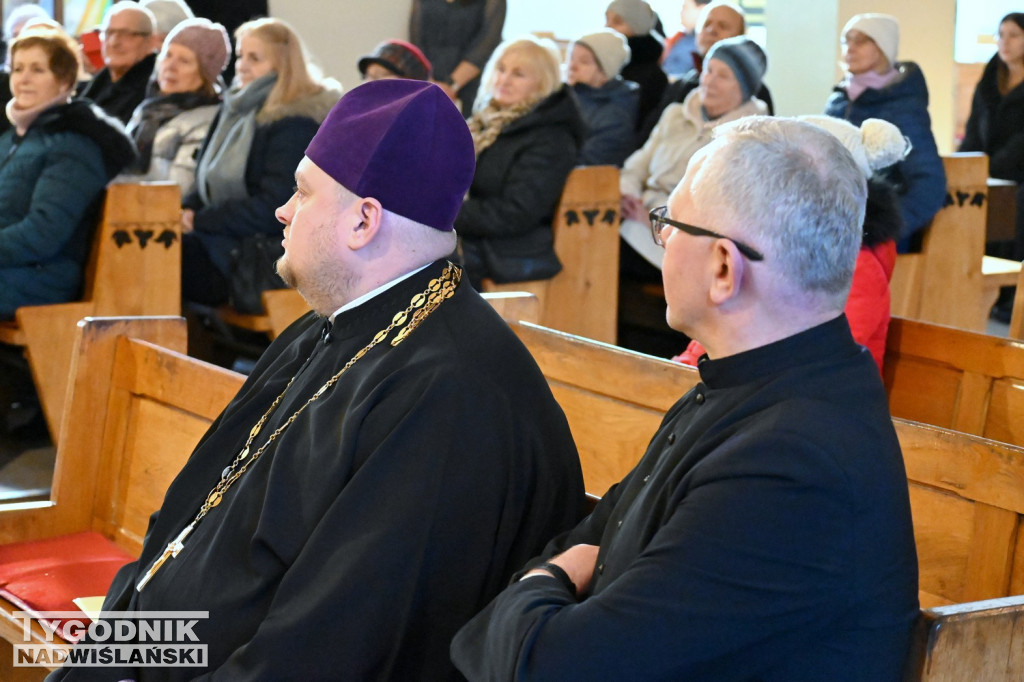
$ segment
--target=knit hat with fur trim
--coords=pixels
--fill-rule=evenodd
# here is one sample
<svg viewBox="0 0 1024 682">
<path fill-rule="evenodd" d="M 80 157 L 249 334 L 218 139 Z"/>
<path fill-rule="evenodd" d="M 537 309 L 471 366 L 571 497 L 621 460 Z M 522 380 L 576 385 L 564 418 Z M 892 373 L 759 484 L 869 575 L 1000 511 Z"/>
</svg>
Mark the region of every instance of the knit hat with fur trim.
<svg viewBox="0 0 1024 682">
<path fill-rule="evenodd" d="M 629 61 L 631 54 L 627 39 L 620 33 L 610 28 L 606 28 L 577 38 L 574 42 L 587 48 L 594 54 L 599 66 L 608 78 L 613 79 L 618 76 L 624 64 Z"/>
<path fill-rule="evenodd" d="M 450 231 L 475 172 L 475 151 L 468 125 L 455 105 L 440 87 L 432 83 L 408 79 L 384 79 L 362 83 L 345 94 L 333 108 L 306 149 L 305 156 L 355 196 L 376 198 L 384 209 L 440 231 Z"/>
<path fill-rule="evenodd" d="M 844 39 L 850 31 L 855 30 L 860 32 L 872 39 L 887 59 L 890 67 L 895 67 L 898 50 L 899 38 L 899 27 L 898 20 L 892 15 L 876 13 L 866 13 L 853 16 L 843 28 L 841 35 Z"/>
<path fill-rule="evenodd" d="M 634 31 L 634 35 L 638 36 L 647 34 L 654 28 L 656 21 L 656 16 L 650 5 L 643 0 L 614 0 L 607 6 L 606 11 L 618 14 L 629 27 Z"/>
</svg>

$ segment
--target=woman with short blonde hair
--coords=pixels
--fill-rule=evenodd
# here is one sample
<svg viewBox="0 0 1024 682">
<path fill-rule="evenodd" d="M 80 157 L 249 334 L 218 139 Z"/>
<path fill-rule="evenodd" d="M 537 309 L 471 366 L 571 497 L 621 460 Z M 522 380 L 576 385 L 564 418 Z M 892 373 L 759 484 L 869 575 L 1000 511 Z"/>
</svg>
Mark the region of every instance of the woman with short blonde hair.
<svg viewBox="0 0 1024 682">
<path fill-rule="evenodd" d="M 528 36 L 505 42 L 498 47 L 483 70 L 483 80 L 469 124 L 477 156 L 476 173 L 467 198 L 455 222 L 467 275 L 478 289 L 485 278 L 501 283 L 550 279 L 562 268 L 554 252 L 552 226 L 555 208 L 582 143 L 584 125 L 575 100 L 567 86 L 560 84 L 560 57 L 553 42 Z"/>
</svg>

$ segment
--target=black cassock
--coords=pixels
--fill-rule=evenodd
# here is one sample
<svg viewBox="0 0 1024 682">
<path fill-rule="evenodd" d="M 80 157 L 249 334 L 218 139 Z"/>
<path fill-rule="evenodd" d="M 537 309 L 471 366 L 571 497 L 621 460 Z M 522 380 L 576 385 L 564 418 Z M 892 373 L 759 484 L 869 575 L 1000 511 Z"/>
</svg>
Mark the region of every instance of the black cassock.
<svg viewBox="0 0 1024 682">
<path fill-rule="evenodd" d="M 385 342 L 373 348 L 287 428 L 191 533 L 177 557 L 167 561 L 140 593 L 134 587 L 143 573 L 196 514 L 206 496 L 244 444 L 250 430 L 295 375 L 295 381 L 252 444 L 255 450 L 329 379 L 439 275 L 445 263 L 439 261 L 335 319 L 329 343 L 322 339 L 323 320 L 309 313 L 274 341 L 238 394 L 200 442 L 152 520 L 140 560 L 117 574 L 103 610 L 209 611 L 192 631 L 208 649 L 210 679 L 436 680 L 462 679 L 449 662 L 448 646 L 456 630 L 497 594 L 513 573 L 557 533 L 572 526 L 582 514 L 583 486 L 577 454 L 565 418 L 529 353 L 490 306 L 465 283 L 396 348 Z M 195 668 L 81 669 L 58 670 L 53 679 L 192 679 Z"/>
</svg>

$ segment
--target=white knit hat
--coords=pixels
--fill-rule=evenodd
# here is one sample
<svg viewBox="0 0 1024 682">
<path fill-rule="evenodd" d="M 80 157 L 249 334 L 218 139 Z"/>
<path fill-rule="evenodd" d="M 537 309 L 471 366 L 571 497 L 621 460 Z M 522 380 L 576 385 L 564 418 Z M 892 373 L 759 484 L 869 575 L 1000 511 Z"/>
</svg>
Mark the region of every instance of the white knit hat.
<svg viewBox="0 0 1024 682">
<path fill-rule="evenodd" d="M 821 115 L 798 116 L 798 118 L 825 130 L 837 138 L 850 152 L 857 164 L 867 177 L 902 160 L 910 150 L 910 143 L 896 126 L 890 122 L 874 118 L 865 119 L 859 128 L 843 119 Z"/>
<path fill-rule="evenodd" d="M 593 52 L 599 66 L 608 78 L 614 78 L 618 76 L 624 64 L 630 60 L 631 52 L 627 40 L 622 34 L 612 29 L 607 28 L 582 36 L 573 41 L 577 44 L 583 45 Z"/>
<path fill-rule="evenodd" d="M 841 34 L 844 38 L 852 30 L 859 31 L 872 39 L 888 60 L 890 67 L 895 67 L 899 40 L 899 27 L 898 20 L 892 15 L 876 13 L 857 14 L 849 20 L 843 29 Z"/>
</svg>

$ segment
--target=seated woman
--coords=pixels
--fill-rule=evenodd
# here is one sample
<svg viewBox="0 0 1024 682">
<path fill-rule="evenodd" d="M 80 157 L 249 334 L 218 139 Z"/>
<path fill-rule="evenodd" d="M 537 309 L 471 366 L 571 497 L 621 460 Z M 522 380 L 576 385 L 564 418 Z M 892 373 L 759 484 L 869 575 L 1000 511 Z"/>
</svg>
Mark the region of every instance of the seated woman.
<svg viewBox="0 0 1024 682">
<path fill-rule="evenodd" d="M 11 45 L 11 90 L 13 97 L 5 110 L 13 127 L 0 137 L 0 151 L 5 159 L 0 169 L 0 319 L 11 319 L 19 306 L 65 302 L 78 298 L 91 238 L 106 183 L 135 158 L 134 146 L 120 124 L 88 101 L 70 101 L 80 64 L 76 42 L 58 28 L 35 26 L 25 29 Z"/>
<path fill-rule="evenodd" d="M 911 237 L 927 226 L 942 205 L 946 194 L 946 182 L 944 170 L 933 136 L 928 111 L 928 91 L 921 69 L 913 62 L 896 62 L 900 27 L 894 17 L 882 14 L 861 14 L 853 17 L 844 27 L 841 37 L 844 64 L 847 74 L 828 100 L 824 113 L 860 125 L 866 118 L 878 118 L 893 123 L 910 141 L 911 149 L 907 157 L 888 172 L 888 178 L 895 185 L 900 198 L 900 208 L 904 224 L 898 244 L 900 252 L 912 250 Z"/>
<path fill-rule="evenodd" d="M 467 277 L 478 290 L 486 277 L 498 283 L 521 282 L 550 279 L 562 269 L 554 251 L 552 226 L 554 213 L 566 180 L 575 163 L 585 129 L 570 89 L 560 84 L 559 56 L 555 44 L 528 36 L 501 44 L 484 69 L 482 84 L 469 123 L 477 156 L 475 177 L 455 223 Z"/>
<path fill-rule="evenodd" d="M 682 103 L 670 104 L 665 110 L 647 142 L 627 159 L 620 177 L 623 222 L 619 233 L 629 247 L 622 250 L 623 268 L 628 279 L 660 281 L 660 267 L 664 251 L 652 241 L 648 215 L 650 210 L 667 204 L 668 196 L 680 181 L 692 154 L 710 142 L 712 130 L 720 124 L 747 116 L 767 113 L 766 105 L 755 96 L 767 67 L 766 56 L 759 46 L 747 37 L 739 36 L 717 42 L 708 52 L 698 88 L 690 93 Z M 642 256 L 651 266 L 636 259 L 636 254 Z"/>
<path fill-rule="evenodd" d="M 620 166 L 634 149 L 633 138 L 638 113 L 639 91 L 635 83 L 623 80 L 618 74 L 623 64 L 629 59 L 630 49 L 624 37 L 610 28 L 576 38 L 570 47 L 568 56 L 566 81 L 572 88 L 588 131 L 577 162 L 581 165 L 611 165 Z"/>
<path fill-rule="evenodd" d="M 657 16 L 646 0 L 612 0 L 606 8 L 606 27 L 617 31 L 626 36 L 630 50 L 630 58 L 620 71 L 623 79 L 637 83 L 639 87 L 639 103 L 637 127 L 658 104 L 669 82 L 660 62 L 663 50 L 663 33 Z"/>
<path fill-rule="evenodd" d="M 228 61 L 230 46 L 225 28 L 205 19 L 189 19 L 178 24 L 168 35 L 158 58 L 149 96 L 137 107 L 127 127 L 139 150 L 139 159 L 128 172 L 136 180 L 172 180 L 180 186 L 184 197 L 193 189 L 197 153 L 205 138 L 220 102 L 218 80 Z"/>
<path fill-rule="evenodd" d="M 992 177 L 1018 182 L 1016 243 L 1000 255 L 1017 260 L 1024 258 L 1024 13 L 1014 11 L 1001 19 L 998 31 L 997 52 L 986 66 L 974 93 L 970 115 L 959 151 L 981 151 L 989 155 L 989 172 Z"/>
<path fill-rule="evenodd" d="M 229 278 L 233 270 L 232 250 L 241 250 L 244 239 L 263 234 L 274 247 L 282 231 L 273 211 L 288 200 L 294 184 L 294 171 L 312 137 L 341 93 L 338 83 L 317 77 L 307 62 L 300 39 L 286 23 L 278 19 L 266 18 L 243 23 L 236 31 L 236 83 L 227 93 L 201 152 L 196 171 L 195 190 L 183 200 L 183 296 L 186 300 L 216 307 L 229 301 Z"/>
</svg>

